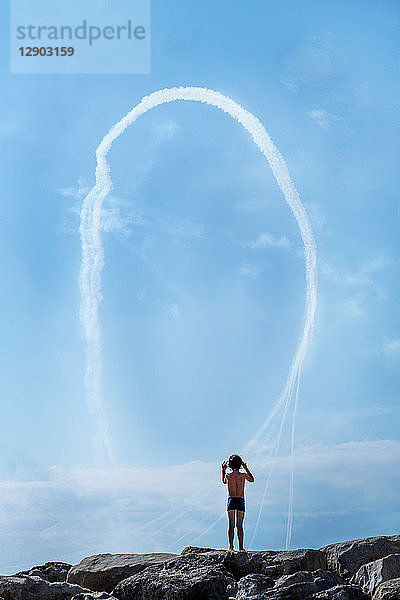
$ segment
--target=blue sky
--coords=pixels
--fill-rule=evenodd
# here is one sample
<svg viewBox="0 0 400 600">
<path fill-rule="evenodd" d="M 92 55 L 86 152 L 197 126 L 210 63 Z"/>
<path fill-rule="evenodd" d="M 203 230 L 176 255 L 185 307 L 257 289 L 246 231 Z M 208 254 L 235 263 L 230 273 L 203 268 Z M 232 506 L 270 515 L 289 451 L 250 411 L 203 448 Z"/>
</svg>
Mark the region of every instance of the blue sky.
<svg viewBox="0 0 400 600">
<path fill-rule="evenodd" d="M 318 247 L 319 299 L 315 335 L 304 367 L 296 432 L 296 463 L 293 547 L 318 547 L 337 540 L 398 532 L 399 526 L 399 258 L 398 235 L 399 8 L 394 1 L 227 2 L 191 4 L 175 0 L 173 13 L 165 2 L 152 1 L 152 70 L 150 75 L 9 75 L 8 6 L 2 3 L 0 128 L 2 204 L 0 226 L 2 409 L 1 430 L 0 571 L 7 574 L 47 560 L 79 561 L 83 556 L 101 552 L 177 551 L 189 544 L 225 547 L 225 520 L 206 531 L 224 509 L 226 492 L 219 482 L 219 461 L 244 445 L 262 422 L 283 386 L 298 339 L 304 308 L 304 263 L 299 230 L 264 159 L 244 131 L 218 110 L 193 104 L 175 103 L 147 113 L 116 142 L 109 155 L 114 188 L 104 207 L 102 234 L 105 254 L 100 318 L 103 332 L 104 394 L 116 463 L 110 465 L 93 445 L 91 420 L 84 401 L 84 354 L 79 312 L 79 205 L 94 182 L 95 148 L 107 130 L 147 93 L 173 85 L 205 86 L 227 94 L 261 119 L 282 154 L 308 213 Z M 277 462 L 254 548 L 283 547 L 289 471 L 285 443 Z M 248 492 L 247 531 L 250 539 L 262 495 L 265 463 L 254 464 L 256 482 Z"/>
</svg>

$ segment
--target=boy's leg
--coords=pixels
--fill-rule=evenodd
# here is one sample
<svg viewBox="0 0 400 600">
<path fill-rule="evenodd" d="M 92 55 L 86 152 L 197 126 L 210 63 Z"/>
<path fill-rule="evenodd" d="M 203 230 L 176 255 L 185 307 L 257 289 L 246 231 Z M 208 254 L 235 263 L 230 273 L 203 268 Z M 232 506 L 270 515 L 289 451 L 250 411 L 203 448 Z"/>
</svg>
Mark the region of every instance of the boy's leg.
<svg viewBox="0 0 400 600">
<path fill-rule="evenodd" d="M 235 525 L 235 511 L 233 510 L 229 510 L 228 513 L 228 518 L 229 522 L 228 529 L 229 549 L 233 550 L 234 531 Z"/>
<path fill-rule="evenodd" d="M 239 540 L 239 550 L 244 550 L 243 545 L 243 521 L 245 513 L 244 511 L 237 511 L 237 519 L 236 523 L 238 540 Z"/>
</svg>

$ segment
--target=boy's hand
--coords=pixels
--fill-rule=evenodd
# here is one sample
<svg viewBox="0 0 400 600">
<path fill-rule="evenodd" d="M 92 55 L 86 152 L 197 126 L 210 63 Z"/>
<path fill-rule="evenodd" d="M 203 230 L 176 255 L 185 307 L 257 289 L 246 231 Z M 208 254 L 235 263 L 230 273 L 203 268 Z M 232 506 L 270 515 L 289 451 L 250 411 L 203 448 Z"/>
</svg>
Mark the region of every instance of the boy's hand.
<svg viewBox="0 0 400 600">
<path fill-rule="evenodd" d="M 226 470 L 228 465 L 227 466 L 227 461 L 223 461 L 221 466 L 223 470 Z"/>
<path fill-rule="evenodd" d="M 254 482 L 254 477 L 251 473 L 247 466 L 247 463 L 243 462 L 245 461 L 242 461 L 242 465 L 246 472 L 245 477 L 249 482 Z"/>
</svg>

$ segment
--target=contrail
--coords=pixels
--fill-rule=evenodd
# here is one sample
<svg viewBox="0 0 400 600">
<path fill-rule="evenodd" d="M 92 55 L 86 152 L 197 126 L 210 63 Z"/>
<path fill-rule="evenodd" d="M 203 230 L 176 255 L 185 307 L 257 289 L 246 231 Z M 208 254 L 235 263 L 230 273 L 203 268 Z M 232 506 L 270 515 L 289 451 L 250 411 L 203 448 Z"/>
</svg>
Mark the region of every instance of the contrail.
<svg viewBox="0 0 400 600">
<path fill-rule="evenodd" d="M 218 108 L 236 120 L 246 129 L 261 152 L 265 156 L 291 210 L 298 224 L 303 242 L 305 255 L 306 297 L 306 306 L 302 334 L 284 387 L 272 410 L 248 444 L 248 450 L 254 451 L 261 437 L 273 419 L 283 410 L 282 420 L 286 418 L 287 407 L 292 401 L 294 391 L 298 384 L 301 369 L 313 331 L 317 298 L 316 248 L 310 224 L 296 188 L 292 182 L 284 159 L 275 146 L 260 120 L 233 100 L 216 91 L 200 87 L 175 87 L 160 90 L 146 96 L 118 122 L 114 125 L 102 140 L 96 151 L 97 164 L 96 169 L 96 183 L 83 202 L 80 229 L 82 248 L 82 261 L 80 275 L 81 307 L 80 315 L 83 325 L 87 359 L 85 380 L 86 392 L 86 402 L 95 422 L 96 438 L 111 458 L 112 453 L 108 429 L 108 422 L 101 391 L 102 361 L 101 339 L 98 314 L 101 298 L 101 272 L 103 265 L 103 250 L 100 234 L 100 223 L 102 203 L 112 188 L 109 166 L 106 157 L 113 143 L 124 131 L 127 127 L 148 111 L 163 104 L 179 100 L 200 102 Z M 292 508 L 293 500 L 289 500 L 289 513 L 288 532 L 291 531 Z M 294 408 L 292 428 L 294 432 Z"/>
</svg>

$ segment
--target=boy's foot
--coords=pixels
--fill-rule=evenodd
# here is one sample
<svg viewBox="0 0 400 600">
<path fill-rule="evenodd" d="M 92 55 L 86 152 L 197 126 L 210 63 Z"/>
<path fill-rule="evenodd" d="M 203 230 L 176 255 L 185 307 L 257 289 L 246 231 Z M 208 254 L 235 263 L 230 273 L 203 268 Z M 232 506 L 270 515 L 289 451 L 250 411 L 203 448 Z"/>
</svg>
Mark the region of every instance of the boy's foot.
<svg viewBox="0 0 400 600">
<path fill-rule="evenodd" d="M 239 552 L 244 552 L 245 550 L 243 547 L 241 548 L 239 548 Z"/>
</svg>

